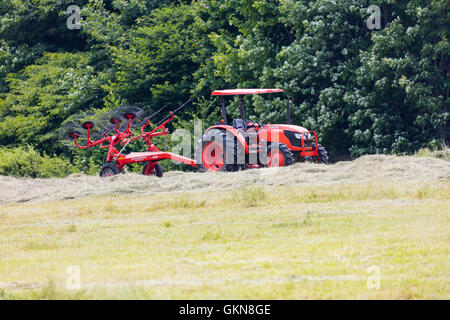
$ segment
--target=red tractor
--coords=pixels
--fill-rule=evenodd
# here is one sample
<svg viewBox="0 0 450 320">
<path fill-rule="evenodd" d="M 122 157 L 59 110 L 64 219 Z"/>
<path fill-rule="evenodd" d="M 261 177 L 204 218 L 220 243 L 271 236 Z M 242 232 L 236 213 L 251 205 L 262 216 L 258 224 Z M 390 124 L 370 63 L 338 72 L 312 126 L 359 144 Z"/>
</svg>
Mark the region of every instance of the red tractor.
<svg viewBox="0 0 450 320">
<path fill-rule="evenodd" d="M 315 161 L 319 163 L 328 164 L 328 156 L 324 147 L 319 144 L 316 132 L 307 130 L 303 127 L 290 124 L 290 102 L 287 103 L 287 124 L 263 124 L 247 120 L 242 95 L 284 92 L 282 89 L 235 89 L 233 90 L 221 90 L 212 92 L 212 96 L 220 96 L 222 120 L 206 130 L 197 146 L 197 161 L 200 169 L 211 171 L 236 171 L 241 169 L 267 167 L 289 166 L 296 161 Z M 230 95 L 239 95 L 239 101 L 240 119 L 233 119 L 230 124 L 223 98 Z"/>
</svg>

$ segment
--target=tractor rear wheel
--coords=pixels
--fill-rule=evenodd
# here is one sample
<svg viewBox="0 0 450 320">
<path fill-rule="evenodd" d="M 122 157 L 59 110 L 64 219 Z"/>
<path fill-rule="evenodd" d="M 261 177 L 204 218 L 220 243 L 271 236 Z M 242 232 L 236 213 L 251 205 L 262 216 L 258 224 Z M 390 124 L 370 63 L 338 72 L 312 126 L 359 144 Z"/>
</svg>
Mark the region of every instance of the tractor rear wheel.
<svg viewBox="0 0 450 320">
<path fill-rule="evenodd" d="M 150 162 L 146 162 L 143 168 L 142 173 L 143 175 L 150 176 L 155 176 L 159 178 L 163 177 L 163 169 L 160 163 L 156 163 L 156 164 L 152 169 L 152 164 L 151 166 Z"/>
<path fill-rule="evenodd" d="M 108 163 L 104 165 L 103 165 L 100 171 L 100 177 L 102 177 L 102 178 L 116 175 L 120 173 L 120 171 L 116 165 L 112 163 Z"/>
<path fill-rule="evenodd" d="M 318 147 L 318 162 L 324 164 L 328 164 L 329 162 L 329 160 L 327 152 L 324 147 L 319 144 Z"/>
<path fill-rule="evenodd" d="M 281 143 L 270 143 L 267 148 L 267 167 L 282 167 L 292 165 L 295 161 L 294 155 L 290 149 L 285 144 Z"/>
<path fill-rule="evenodd" d="M 238 171 L 241 165 L 237 163 L 242 152 L 241 147 L 240 149 L 234 135 L 222 130 L 213 129 L 206 132 L 199 143 L 201 147 L 201 163 L 198 168 L 202 171 L 225 171 L 229 172 Z M 232 157 L 227 159 L 227 155 Z"/>
</svg>

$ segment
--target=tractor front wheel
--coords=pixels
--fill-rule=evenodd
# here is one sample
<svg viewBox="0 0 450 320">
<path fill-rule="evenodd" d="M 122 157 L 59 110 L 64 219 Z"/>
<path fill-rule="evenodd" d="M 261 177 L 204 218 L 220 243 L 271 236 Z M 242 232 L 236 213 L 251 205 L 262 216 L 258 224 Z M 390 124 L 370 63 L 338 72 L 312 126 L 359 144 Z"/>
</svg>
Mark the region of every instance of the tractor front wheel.
<svg viewBox="0 0 450 320">
<path fill-rule="evenodd" d="M 327 152 L 324 147 L 319 144 L 318 147 L 318 162 L 324 164 L 328 164 L 329 162 L 329 160 Z"/>
<path fill-rule="evenodd" d="M 116 175 L 120 173 L 120 171 L 116 165 L 112 163 L 108 163 L 104 165 L 103 165 L 100 171 L 100 177 L 104 178 L 107 177 Z"/>
<path fill-rule="evenodd" d="M 149 162 L 146 162 L 143 168 L 142 173 L 143 175 L 150 176 L 155 176 L 159 178 L 163 177 L 163 169 L 160 163 L 153 164 Z"/>
</svg>

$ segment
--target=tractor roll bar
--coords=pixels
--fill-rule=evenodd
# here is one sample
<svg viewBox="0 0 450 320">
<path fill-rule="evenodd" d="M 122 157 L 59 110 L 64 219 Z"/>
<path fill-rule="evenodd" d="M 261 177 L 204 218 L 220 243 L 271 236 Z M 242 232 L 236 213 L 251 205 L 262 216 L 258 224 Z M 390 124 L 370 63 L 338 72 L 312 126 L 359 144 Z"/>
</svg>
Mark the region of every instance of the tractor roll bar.
<svg viewBox="0 0 450 320">
<path fill-rule="evenodd" d="M 225 90 L 216 90 L 211 93 L 212 96 L 220 96 L 221 108 L 221 112 L 225 125 L 228 125 L 228 121 L 226 109 L 224 102 L 223 96 L 239 95 L 239 107 L 241 119 L 246 122 L 244 103 L 243 99 L 243 95 L 265 94 L 268 93 L 279 93 L 285 91 L 282 89 L 227 89 Z M 290 104 L 292 100 L 288 99 L 287 104 L 287 121 L 289 125 L 291 123 Z"/>
</svg>

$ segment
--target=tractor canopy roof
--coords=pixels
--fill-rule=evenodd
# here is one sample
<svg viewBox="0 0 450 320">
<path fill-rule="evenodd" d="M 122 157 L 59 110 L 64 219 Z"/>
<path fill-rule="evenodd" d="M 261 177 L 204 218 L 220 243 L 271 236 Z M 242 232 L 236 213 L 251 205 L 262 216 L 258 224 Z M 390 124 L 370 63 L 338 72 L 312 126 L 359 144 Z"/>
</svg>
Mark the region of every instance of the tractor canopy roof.
<svg viewBox="0 0 450 320">
<path fill-rule="evenodd" d="M 213 91 L 211 95 L 214 96 L 235 95 L 241 95 L 258 94 L 271 93 L 284 92 L 284 90 L 282 89 L 229 89 L 225 90 L 219 90 Z"/>
</svg>

